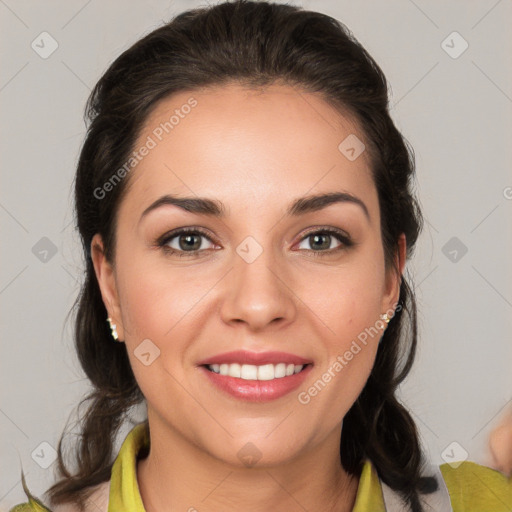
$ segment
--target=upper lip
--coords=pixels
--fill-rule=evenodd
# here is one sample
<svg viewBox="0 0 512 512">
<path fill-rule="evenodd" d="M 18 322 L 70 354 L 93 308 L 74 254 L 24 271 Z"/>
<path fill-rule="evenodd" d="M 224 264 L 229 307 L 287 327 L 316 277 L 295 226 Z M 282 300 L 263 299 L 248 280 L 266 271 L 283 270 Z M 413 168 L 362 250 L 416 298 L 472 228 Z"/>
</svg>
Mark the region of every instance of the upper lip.
<svg viewBox="0 0 512 512">
<path fill-rule="evenodd" d="M 312 363 L 312 361 L 290 353 L 276 351 L 270 352 L 253 352 L 242 350 L 237 350 L 216 355 L 205 359 L 199 362 L 198 365 L 207 365 L 228 363 L 226 364 L 234 363 L 255 365 L 274 364 L 282 363 L 300 365 L 304 365 Z"/>
</svg>

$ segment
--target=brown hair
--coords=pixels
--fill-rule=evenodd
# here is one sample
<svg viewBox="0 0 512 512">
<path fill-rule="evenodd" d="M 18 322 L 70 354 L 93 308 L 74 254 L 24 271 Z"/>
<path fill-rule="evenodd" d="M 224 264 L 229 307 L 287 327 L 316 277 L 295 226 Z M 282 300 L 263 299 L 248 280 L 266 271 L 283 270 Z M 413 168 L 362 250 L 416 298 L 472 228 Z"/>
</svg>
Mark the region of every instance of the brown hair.
<svg viewBox="0 0 512 512">
<path fill-rule="evenodd" d="M 382 239 L 388 267 L 393 266 L 400 233 L 406 233 L 408 258 L 410 257 L 422 225 L 421 212 L 411 190 L 414 173 L 414 153 L 395 126 L 388 112 L 388 90 L 385 76 L 377 64 L 342 23 L 326 15 L 283 4 L 239 0 L 184 12 L 139 40 L 112 63 L 93 89 L 86 107 L 88 130 L 79 159 L 75 184 L 76 221 L 83 245 L 85 260 L 85 279 L 76 304 L 75 343 L 80 362 L 94 389 L 81 403 L 87 406 L 73 455 L 74 470 L 67 469 L 63 453 L 64 433 L 58 445 L 58 465 L 60 480 L 47 491 L 52 504 L 70 501 L 83 505 L 92 486 L 109 479 L 118 431 L 134 405 L 144 400 L 132 372 L 124 344 L 112 342 L 106 313 L 90 256 L 90 240 L 98 232 L 103 238 L 107 259 L 113 263 L 115 256 L 116 215 L 129 179 L 125 179 L 100 200 L 95 193 L 126 161 L 145 121 L 158 101 L 174 93 L 233 82 L 255 87 L 281 82 L 318 95 L 342 112 L 349 112 L 358 123 L 365 137 L 380 206 Z M 392 319 L 380 343 L 372 372 L 362 392 L 344 418 L 340 454 L 342 466 L 351 474 L 359 474 L 365 457 L 370 459 L 384 482 L 401 493 L 413 512 L 422 511 L 417 492 L 431 492 L 433 481 L 420 476 L 424 460 L 415 423 L 395 394 L 398 385 L 406 377 L 413 363 L 417 341 L 417 322 L 414 295 L 403 276 L 400 288 L 400 310 Z"/>
</svg>

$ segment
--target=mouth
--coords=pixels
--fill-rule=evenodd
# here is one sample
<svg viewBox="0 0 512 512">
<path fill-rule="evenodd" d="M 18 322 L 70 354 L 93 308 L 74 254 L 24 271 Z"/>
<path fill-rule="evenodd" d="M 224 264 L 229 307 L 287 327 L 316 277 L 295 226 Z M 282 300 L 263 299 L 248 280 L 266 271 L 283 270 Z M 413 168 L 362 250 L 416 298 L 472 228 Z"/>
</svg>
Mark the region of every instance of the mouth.
<svg viewBox="0 0 512 512">
<path fill-rule="evenodd" d="M 284 363 L 257 365 L 234 363 L 222 363 L 220 364 L 210 364 L 204 365 L 209 371 L 224 376 L 231 377 L 249 381 L 269 381 L 292 376 L 301 372 L 311 364 L 302 364 Z"/>
<path fill-rule="evenodd" d="M 239 400 L 255 402 L 263 402 L 273 400 L 289 394 L 303 383 L 313 366 L 313 362 L 302 357 L 282 352 L 273 352 L 257 353 L 246 351 L 235 351 L 229 353 L 221 354 L 200 362 L 198 366 L 206 377 L 208 384 L 226 396 L 226 394 Z"/>
</svg>

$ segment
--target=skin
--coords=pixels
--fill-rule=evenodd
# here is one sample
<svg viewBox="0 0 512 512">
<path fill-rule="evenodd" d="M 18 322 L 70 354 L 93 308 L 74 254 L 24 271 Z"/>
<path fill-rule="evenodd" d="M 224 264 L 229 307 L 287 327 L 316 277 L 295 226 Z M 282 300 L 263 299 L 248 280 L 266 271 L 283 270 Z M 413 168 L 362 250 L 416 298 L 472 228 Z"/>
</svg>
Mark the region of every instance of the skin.
<svg viewBox="0 0 512 512">
<path fill-rule="evenodd" d="M 365 141 L 359 127 L 323 101 L 320 95 L 300 92 L 286 85 L 274 85 L 258 91 L 231 84 L 192 92 L 183 92 L 162 100 L 149 117 L 135 147 L 140 147 L 156 127 L 192 96 L 199 104 L 130 172 L 130 186 L 118 212 L 115 264 L 106 261 L 100 235 L 94 236 L 91 246 L 95 269 L 105 305 L 127 349 L 137 382 L 146 397 L 152 447 L 147 458 L 138 462 L 137 475 L 144 506 L 148 512 L 172 510 L 229 511 L 307 510 L 350 511 L 354 504 L 359 479 L 347 475 L 340 464 L 339 449 L 343 417 L 359 395 L 369 375 L 383 329 L 379 315 L 397 306 L 400 275 L 385 266 L 378 200 L 366 153 L 350 162 L 337 148 L 350 133 Z M 196 365 L 201 359 L 236 349 L 289 352 L 310 359 L 314 365 L 303 386 L 283 397 L 266 403 L 250 403 L 233 398 L 215 388 Z M 306 406 L 298 402 L 297 393 L 309 389 L 363 330 L 378 323 L 380 331 Z M 143 210 L 166 193 L 182 196 L 201 196 L 223 201 L 228 212 L 224 220 L 191 213 L 172 206 L 159 207 L 140 220 Z M 200 237 L 201 245 L 195 256 L 180 257 L 166 253 L 154 241 L 169 230 L 185 226 L 202 227 L 213 241 Z M 287 206 L 296 198 L 312 194 L 345 191 L 364 201 L 370 218 L 354 203 L 337 203 L 296 218 L 284 216 Z M 349 248 L 333 237 L 316 243 L 305 231 L 316 226 L 346 230 L 355 244 Z M 147 367 L 134 356 L 134 349 L 147 338 L 160 349 L 160 356 Z M 254 262 L 248 264 L 235 250 L 248 235 L 254 238 L 264 251 Z M 250 441 L 262 455 L 255 466 L 246 468 L 236 453 Z M 405 261 L 405 240 L 402 235 L 396 259 L 401 274 Z M 179 251 L 179 236 L 168 243 Z"/>
<path fill-rule="evenodd" d="M 505 411 L 505 415 L 500 420 L 498 424 L 491 432 L 489 440 L 490 458 L 488 465 L 502 472 L 508 477 L 512 477 L 512 408 L 510 407 Z"/>
</svg>

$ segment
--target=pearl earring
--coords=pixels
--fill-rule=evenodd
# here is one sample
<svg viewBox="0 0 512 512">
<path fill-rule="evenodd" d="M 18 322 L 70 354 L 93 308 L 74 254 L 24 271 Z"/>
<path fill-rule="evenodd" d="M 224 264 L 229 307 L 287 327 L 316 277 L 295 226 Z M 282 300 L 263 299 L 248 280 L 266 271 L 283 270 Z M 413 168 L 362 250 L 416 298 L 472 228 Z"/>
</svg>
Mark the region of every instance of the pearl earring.
<svg viewBox="0 0 512 512">
<path fill-rule="evenodd" d="M 390 322 L 390 318 L 388 317 L 387 313 L 385 313 L 380 315 L 380 319 L 387 323 L 388 324 Z"/>
<path fill-rule="evenodd" d="M 112 335 L 112 336 L 114 339 L 114 340 L 118 341 L 118 335 L 116 326 L 117 325 L 112 323 L 112 319 L 109 317 L 108 316 L 107 320 L 109 323 L 111 329 Z"/>
</svg>

